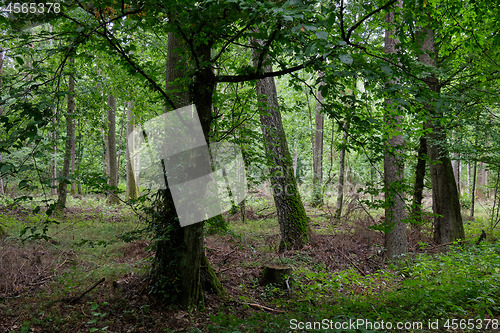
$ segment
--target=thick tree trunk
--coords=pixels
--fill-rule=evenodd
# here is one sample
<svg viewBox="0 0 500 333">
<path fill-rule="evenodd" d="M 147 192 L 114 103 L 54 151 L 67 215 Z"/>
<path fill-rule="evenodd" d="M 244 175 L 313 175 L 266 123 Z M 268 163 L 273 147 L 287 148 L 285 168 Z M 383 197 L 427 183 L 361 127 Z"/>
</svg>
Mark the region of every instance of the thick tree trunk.
<svg viewBox="0 0 500 333">
<path fill-rule="evenodd" d="M 411 210 L 412 221 L 413 225 L 417 227 L 423 223 L 422 212 L 422 203 L 423 197 L 424 183 L 426 168 L 426 162 L 427 144 L 425 136 L 420 137 L 420 143 L 417 158 L 417 164 L 415 170 L 415 177 L 413 193 L 412 212 Z"/>
<path fill-rule="evenodd" d="M 275 83 L 273 78 L 266 78 L 257 81 L 256 88 L 260 106 L 259 107 L 261 126 L 265 144 L 265 149 L 267 158 L 270 164 L 270 178 L 274 201 L 278 217 L 278 222 L 280 226 L 281 240 L 278 250 L 282 251 L 301 248 L 310 239 L 310 234 L 309 221 L 299 193 L 296 181 L 293 172 L 292 159 L 289 151 L 285 134 L 283 128 L 281 116 L 279 108 Z M 257 66 L 259 56 L 254 50 L 254 65 Z M 271 66 L 267 66 L 265 70 L 272 71 Z"/>
<path fill-rule="evenodd" d="M 118 171 L 116 149 L 116 101 L 114 95 L 110 94 L 108 97 L 107 120 L 107 131 L 108 163 L 109 166 L 108 183 L 109 186 L 115 188 L 118 186 Z M 111 190 L 108 194 L 107 202 L 110 204 L 115 204 L 119 203 L 119 200 L 115 191 L 116 190 Z"/>
<path fill-rule="evenodd" d="M 126 143 L 127 147 L 126 154 L 127 161 L 126 162 L 126 173 L 127 183 L 126 187 L 127 195 L 127 199 L 137 199 L 139 195 L 138 187 L 136 182 L 135 167 L 135 161 L 133 157 L 135 150 L 134 122 L 132 111 L 133 102 L 129 102 L 127 109 L 127 138 Z"/>
<path fill-rule="evenodd" d="M 74 120 L 75 104 L 74 92 L 75 90 L 75 83 L 72 75 L 70 75 L 68 82 L 68 96 L 67 103 L 66 126 L 66 141 L 63 168 L 61 178 L 59 181 L 58 194 L 57 208 L 60 212 L 66 207 L 68 178 L 70 173 L 71 155 L 75 145 L 75 124 Z M 69 62 L 74 64 L 74 59 L 70 57 Z"/>
<path fill-rule="evenodd" d="M 389 229 L 385 234 L 385 241 L 386 255 L 389 259 L 406 253 L 407 249 L 407 245 L 406 226 L 404 222 L 406 217 L 403 186 L 404 170 L 403 147 L 405 143 L 402 134 L 393 135 L 389 134 L 385 144 L 384 161 L 384 178 L 385 200 L 385 223 Z M 390 99 L 386 101 L 386 107 L 384 117 L 385 122 L 390 132 L 401 132 L 400 124 L 402 117 L 399 113 L 398 107 Z M 395 54 L 397 41 L 390 37 L 394 32 L 386 29 L 385 36 L 385 54 Z M 394 14 L 393 12 L 386 15 L 386 22 L 390 24 L 394 22 Z M 390 85 L 398 83 L 390 79 L 388 83 Z M 402 5 L 400 1 L 399 6 Z"/>
<path fill-rule="evenodd" d="M 334 216 L 335 220 L 339 220 L 342 214 L 343 202 L 344 193 L 345 177 L 345 164 L 346 150 L 345 145 L 347 145 L 348 135 L 348 125 L 347 120 L 342 126 L 341 131 L 342 129 L 342 148 L 339 153 L 339 170 L 337 190 L 337 195 L 336 210 Z"/>
<path fill-rule="evenodd" d="M 157 210 L 156 233 L 159 238 L 156 243 L 156 253 L 152 271 L 153 291 L 163 296 L 168 301 L 177 303 L 186 308 L 199 305 L 204 303 L 203 285 L 220 295 L 225 293 L 217 277 L 211 268 L 204 252 L 203 228 L 204 222 L 193 224 L 183 228 L 180 226 L 173 201 L 168 189 L 159 191 L 159 199 Z M 189 82 L 182 82 L 188 72 L 185 60 L 182 56 L 182 52 L 185 48 L 179 38 L 172 33 L 169 33 L 168 40 L 166 75 L 167 91 L 178 108 L 194 103 L 197 108 L 199 118 L 206 139 L 208 138 L 212 117 L 211 113 L 213 92 L 215 87 L 214 75 L 210 67 L 199 68 L 192 84 L 192 96 L 189 92 Z M 210 57 L 211 45 L 202 45 L 196 50 L 199 61 L 207 61 Z M 166 111 L 171 110 L 170 106 L 166 106 Z"/>
<path fill-rule="evenodd" d="M 313 196 L 312 205 L 318 207 L 323 206 L 323 195 L 322 191 L 323 183 L 323 139 L 324 119 L 324 115 L 322 112 L 322 104 L 323 98 L 321 93 L 318 89 L 317 96 L 316 112 L 315 123 L 314 140 L 313 155 Z M 322 75 L 320 72 L 320 76 Z"/>
<path fill-rule="evenodd" d="M 434 237 L 434 241 L 439 244 L 447 243 L 459 239 L 465 239 L 464 231 L 457 188 L 449 153 L 442 143 L 446 141 L 446 132 L 440 122 L 442 116 L 438 110 L 430 110 L 426 128 L 429 130 L 427 140 L 427 150 L 430 162 L 430 170 L 432 186 L 433 200 L 433 209 L 435 216 Z M 436 67 L 436 56 L 434 37 L 434 33 L 432 29 L 426 29 L 422 31 L 421 48 L 422 53 L 418 57 L 419 61 L 430 66 Z M 435 93 L 440 93 L 440 88 L 438 79 L 433 76 L 430 76 L 425 80 L 430 90 Z M 431 108 L 435 108 L 435 101 L 429 101 L 427 107 Z"/>
</svg>

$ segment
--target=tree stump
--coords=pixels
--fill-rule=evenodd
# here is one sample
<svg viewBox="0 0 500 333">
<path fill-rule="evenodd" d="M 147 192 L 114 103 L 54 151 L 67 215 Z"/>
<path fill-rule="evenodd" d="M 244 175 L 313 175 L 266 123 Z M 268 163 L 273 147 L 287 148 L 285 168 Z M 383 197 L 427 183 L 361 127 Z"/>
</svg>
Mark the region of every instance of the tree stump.
<svg viewBox="0 0 500 333">
<path fill-rule="evenodd" d="M 289 266 L 285 265 L 273 264 L 269 264 L 262 267 L 262 270 L 260 276 L 260 284 L 263 285 L 275 284 L 282 288 L 288 288 L 287 283 L 287 277 L 291 274 L 292 270 Z"/>
</svg>

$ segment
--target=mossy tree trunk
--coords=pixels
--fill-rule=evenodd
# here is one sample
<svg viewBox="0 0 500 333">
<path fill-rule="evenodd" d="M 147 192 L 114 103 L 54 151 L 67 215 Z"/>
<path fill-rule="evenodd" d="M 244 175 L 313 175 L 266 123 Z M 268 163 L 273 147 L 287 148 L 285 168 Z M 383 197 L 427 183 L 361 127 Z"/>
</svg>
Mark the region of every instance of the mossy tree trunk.
<svg viewBox="0 0 500 333">
<path fill-rule="evenodd" d="M 156 244 L 156 253 L 152 273 L 153 291 L 163 297 L 167 302 L 179 304 L 184 308 L 202 305 L 204 301 L 204 295 L 203 286 L 210 286 L 210 290 L 220 295 L 225 294 L 222 286 L 205 256 L 203 231 L 204 221 L 184 227 L 180 226 L 174 203 L 168 188 L 158 192 L 160 201 L 157 201 L 155 231 L 157 239 Z M 193 71 L 186 64 L 184 43 L 173 33 L 169 33 L 167 51 L 166 88 L 177 109 L 195 102 L 201 125 L 207 140 L 212 118 L 211 112 L 213 91 L 215 87 L 214 75 L 210 67 L 198 68 L 193 80 L 186 74 Z M 210 56 L 211 45 L 204 44 L 196 48 L 196 53 L 200 62 L 208 60 Z M 172 108 L 167 106 L 167 110 Z"/>
<path fill-rule="evenodd" d="M 277 212 L 281 235 L 281 241 L 279 247 L 280 251 L 300 248 L 310 239 L 310 232 L 309 221 L 299 193 L 297 183 L 293 171 L 293 163 L 291 155 L 289 151 L 280 113 L 275 83 L 272 77 L 257 80 L 256 86 L 259 102 L 259 107 L 261 126 L 263 134 L 266 154 L 268 160 L 270 164 L 270 177 L 274 201 Z M 254 49 L 254 65 L 257 66 L 259 55 Z M 271 65 L 267 65 L 266 71 L 272 71 Z"/>
</svg>

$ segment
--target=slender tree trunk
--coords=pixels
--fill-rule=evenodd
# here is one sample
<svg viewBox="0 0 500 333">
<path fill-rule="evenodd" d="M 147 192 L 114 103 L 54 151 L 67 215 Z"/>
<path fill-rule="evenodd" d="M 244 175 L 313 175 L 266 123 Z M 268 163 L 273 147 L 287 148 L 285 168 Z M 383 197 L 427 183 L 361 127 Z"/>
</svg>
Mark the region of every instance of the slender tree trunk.
<svg viewBox="0 0 500 333">
<path fill-rule="evenodd" d="M 423 197 L 424 183 L 426 168 L 426 162 L 427 144 L 425 136 L 421 136 L 420 139 L 420 143 L 417 158 L 417 164 L 415 170 L 415 177 L 413 193 L 413 199 L 411 216 L 413 225 L 417 227 L 423 223 L 422 210 L 422 203 Z"/>
<path fill-rule="evenodd" d="M 460 171 L 460 153 L 453 153 L 452 156 L 453 159 L 452 162 L 453 171 L 456 183 L 457 183 L 457 190 L 460 195 L 461 190 L 460 189 L 461 180 Z"/>
<path fill-rule="evenodd" d="M 292 160 L 283 128 L 274 79 L 272 77 L 263 79 L 257 81 L 256 86 L 257 93 L 261 106 L 259 107 L 261 127 L 265 143 L 265 149 L 267 158 L 270 164 L 270 178 L 274 201 L 277 212 L 281 235 L 281 241 L 279 247 L 279 251 L 301 248 L 310 239 L 310 232 L 309 221 L 299 193 L 297 184 L 293 172 Z M 259 55 L 254 50 L 254 66 L 257 66 Z M 271 66 L 267 66 L 265 70 L 272 71 Z"/>
<path fill-rule="evenodd" d="M 108 159 L 109 171 L 108 178 L 109 176 L 108 185 L 115 188 L 118 186 L 118 171 L 116 149 L 116 101 L 114 95 L 110 94 L 108 97 L 107 120 L 107 127 L 108 131 L 107 133 Z M 115 204 L 119 203 L 118 197 L 114 190 L 111 190 L 108 194 L 107 202 L 110 204 Z"/>
<path fill-rule="evenodd" d="M 434 230 L 434 241 L 439 244 L 447 243 L 459 239 L 465 239 L 464 231 L 457 188 L 449 153 L 442 143 L 446 141 L 446 132 L 441 123 L 442 116 L 438 110 L 432 110 L 432 108 L 436 108 L 435 101 L 430 101 L 427 106 L 430 110 L 426 128 L 429 130 L 427 140 L 427 150 L 430 162 L 430 170 L 432 186 L 433 200 L 433 210 L 435 215 Z M 423 35 L 421 41 L 421 49 L 422 53 L 418 56 L 419 61 L 430 66 L 436 67 L 436 52 L 434 38 L 434 33 L 432 29 L 424 29 L 419 33 Z M 433 76 L 429 76 L 425 81 L 431 91 L 439 95 L 440 91 L 439 80 Z"/>
<path fill-rule="evenodd" d="M 471 165 L 469 161 L 467 164 L 467 189 L 469 192 L 469 197 L 471 197 Z"/>
<path fill-rule="evenodd" d="M 75 185 L 75 169 L 76 149 L 76 143 L 72 145 L 71 153 L 71 157 L 70 174 L 72 179 L 71 181 L 70 192 L 72 195 L 76 194 Z M 75 125 L 75 129 L 73 132 L 73 141 L 76 142 L 76 127 Z"/>
<path fill-rule="evenodd" d="M 472 178 L 471 197 L 470 218 L 472 221 L 474 218 L 475 205 L 476 195 L 475 197 L 476 192 L 476 188 L 477 170 L 477 161 L 474 161 L 472 174 Z"/>
<path fill-rule="evenodd" d="M 58 184 L 57 179 L 57 140 L 58 124 L 58 120 L 56 108 L 53 108 L 53 113 L 54 115 L 52 119 L 53 126 L 52 139 L 53 146 L 52 153 L 52 157 L 50 165 L 51 190 L 52 195 L 57 195 L 57 188 Z M 53 38 L 50 38 L 49 43 L 50 47 L 53 48 Z M 52 34 L 52 26 L 53 25 L 49 24 L 49 33 Z"/>
<path fill-rule="evenodd" d="M 120 122 L 121 122 L 120 129 L 119 139 L 117 151 L 117 161 L 118 175 L 119 173 L 122 152 L 123 142 L 123 134 L 125 127 L 126 120 L 127 114 L 126 109 L 131 108 L 132 102 L 126 102 L 128 101 L 124 102 L 124 109 Z"/>
<path fill-rule="evenodd" d="M 168 297 L 170 302 L 174 301 L 185 308 L 196 306 L 204 303 L 203 287 L 207 286 L 221 296 L 225 293 L 217 277 L 211 267 L 204 253 L 203 228 L 204 221 L 181 228 L 170 191 L 168 188 L 158 192 L 160 200 L 157 205 L 157 219 L 155 227 L 157 232 L 156 252 L 152 270 L 153 291 Z M 195 103 L 206 140 L 208 138 L 212 117 L 212 98 L 215 85 L 214 75 L 210 67 L 205 67 L 198 70 L 192 84 L 192 96 L 189 92 L 190 83 L 184 82 L 180 85 L 187 73 L 186 62 L 182 55 L 185 48 L 180 38 L 169 32 L 168 41 L 166 75 L 167 91 L 178 108 Z M 196 52 L 200 62 L 209 61 L 211 45 L 202 45 L 197 48 Z M 166 107 L 166 112 L 171 107 Z"/>
<path fill-rule="evenodd" d="M 135 162 L 133 157 L 135 150 L 134 120 L 132 113 L 133 102 L 131 100 L 127 107 L 127 138 L 126 142 L 127 146 L 126 156 L 127 160 L 126 162 L 127 192 L 127 199 L 137 199 L 139 195 L 138 187 L 136 182 L 135 167 Z"/>
<path fill-rule="evenodd" d="M 60 212 L 65 208 L 66 204 L 68 179 L 70 174 L 71 154 L 74 149 L 75 143 L 75 125 L 74 121 L 75 103 L 74 93 L 75 89 L 75 83 L 72 75 L 70 75 L 68 81 L 68 96 L 67 103 L 66 126 L 66 141 L 63 168 L 61 178 L 59 181 L 58 194 L 57 208 Z M 69 61 L 72 65 L 74 63 L 74 59 L 70 57 Z"/>
<path fill-rule="evenodd" d="M 83 155 L 82 144 L 82 129 L 80 121 L 78 121 L 78 129 L 79 127 L 78 136 L 78 150 L 77 148 L 78 154 L 76 172 L 78 176 L 77 183 L 77 192 L 80 196 L 82 193 L 82 189 L 80 176 L 81 164 Z"/>
<path fill-rule="evenodd" d="M 485 193 L 484 189 L 486 182 L 486 178 L 484 164 L 480 161 L 477 166 L 477 173 L 476 178 L 477 176 L 476 185 L 476 200 L 477 200 L 481 201 L 485 199 Z"/>
<path fill-rule="evenodd" d="M 404 170 L 403 148 L 405 143 L 402 134 L 393 135 L 389 134 L 385 144 L 384 161 L 384 178 L 385 200 L 385 223 L 389 229 L 385 235 L 385 242 L 386 254 L 389 259 L 406 253 L 407 249 L 407 245 L 406 226 L 404 222 L 406 217 L 403 186 Z M 386 105 L 384 117 L 385 122 L 390 132 L 401 132 L 400 124 L 402 119 L 397 106 L 392 100 L 386 100 Z M 386 29 L 385 36 L 385 54 L 396 54 L 396 40 L 390 37 L 394 32 Z M 390 12 L 386 17 L 386 21 L 389 25 L 394 22 L 394 12 Z M 399 82 L 389 79 L 388 85 L 396 84 Z M 397 6 L 402 7 L 401 0 Z"/>
<path fill-rule="evenodd" d="M 324 115 L 322 112 L 322 104 L 323 98 L 321 93 L 318 89 L 317 96 L 316 112 L 315 123 L 314 140 L 313 155 L 313 196 L 312 205 L 318 207 L 323 206 L 323 195 L 322 191 L 323 183 L 323 141 L 324 119 Z M 322 76 L 322 72 L 318 75 Z"/>
<path fill-rule="evenodd" d="M 296 179 L 297 179 L 297 172 L 298 156 L 298 152 L 296 148 L 295 147 L 293 154 L 293 173 Z"/>
<path fill-rule="evenodd" d="M 348 129 L 349 123 L 348 125 L 347 120 L 342 126 L 341 131 L 342 129 L 342 147 L 339 153 L 339 171 L 337 191 L 337 198 L 336 209 L 334 217 L 338 221 L 340 218 L 342 213 L 344 192 L 345 178 L 346 171 L 345 164 L 346 150 L 345 146 L 347 145 L 348 135 Z"/>
</svg>

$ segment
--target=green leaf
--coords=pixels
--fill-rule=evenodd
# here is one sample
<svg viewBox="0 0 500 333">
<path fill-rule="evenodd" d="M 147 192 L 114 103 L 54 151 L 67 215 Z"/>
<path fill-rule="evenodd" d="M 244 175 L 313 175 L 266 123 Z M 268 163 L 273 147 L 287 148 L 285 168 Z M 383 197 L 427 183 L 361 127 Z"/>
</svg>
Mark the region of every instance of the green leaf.
<svg viewBox="0 0 500 333">
<path fill-rule="evenodd" d="M 352 64 L 353 63 L 353 59 L 351 55 L 349 54 L 340 54 L 339 57 L 340 61 L 345 64 L 348 65 Z"/>
<path fill-rule="evenodd" d="M 391 76 L 392 76 L 393 72 L 391 68 L 387 66 L 383 65 L 385 66 L 381 66 L 381 69 L 386 75 Z"/>
<path fill-rule="evenodd" d="M 325 31 L 316 31 L 316 36 L 320 39 L 324 39 L 325 41 L 328 37 L 328 33 Z"/>
</svg>

